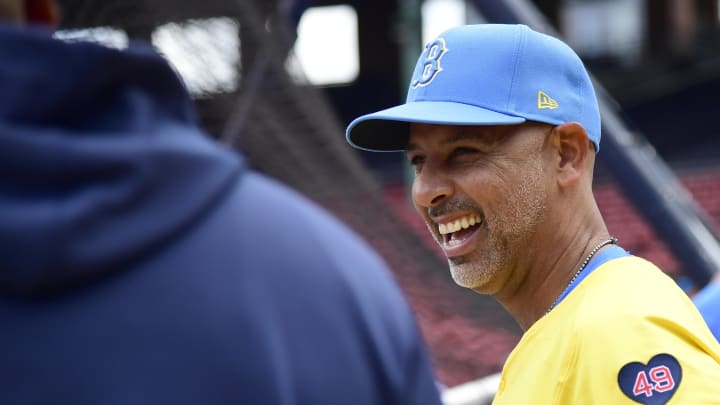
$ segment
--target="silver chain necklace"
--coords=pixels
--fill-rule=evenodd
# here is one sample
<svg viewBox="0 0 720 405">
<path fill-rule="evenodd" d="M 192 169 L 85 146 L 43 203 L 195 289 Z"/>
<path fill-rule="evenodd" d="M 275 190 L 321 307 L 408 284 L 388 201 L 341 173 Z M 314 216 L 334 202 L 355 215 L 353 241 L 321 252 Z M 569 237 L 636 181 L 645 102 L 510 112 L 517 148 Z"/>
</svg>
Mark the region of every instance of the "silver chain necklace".
<svg viewBox="0 0 720 405">
<path fill-rule="evenodd" d="M 585 268 L 595 254 L 603 247 L 610 244 L 617 244 L 618 239 L 612 236 L 595 246 L 584 260 L 582 264 L 565 288 L 557 297 L 553 302 L 546 312 L 546 314 L 548 313 L 557 305 L 560 298 L 570 287 L 575 281 Z"/>
</svg>

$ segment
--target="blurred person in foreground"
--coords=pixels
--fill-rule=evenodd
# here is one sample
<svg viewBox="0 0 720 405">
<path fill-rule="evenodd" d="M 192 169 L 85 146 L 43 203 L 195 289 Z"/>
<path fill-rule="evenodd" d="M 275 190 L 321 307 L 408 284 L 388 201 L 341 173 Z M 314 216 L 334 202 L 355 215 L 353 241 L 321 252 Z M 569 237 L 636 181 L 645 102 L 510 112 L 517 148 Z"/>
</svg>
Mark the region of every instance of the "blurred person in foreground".
<svg viewBox="0 0 720 405">
<path fill-rule="evenodd" d="M 705 286 L 693 295 L 693 300 L 706 321 L 710 329 L 718 341 L 720 341 L 720 274 L 718 274 Z"/>
<path fill-rule="evenodd" d="M 415 173 L 411 194 L 415 207 L 446 254 L 453 279 L 460 285 L 497 298 L 525 331 L 504 366 L 494 404 L 719 404 L 720 396 L 720 348 L 688 296 L 654 264 L 626 252 L 608 232 L 592 194 L 593 165 L 600 146 L 600 117 L 596 97 L 588 74 L 578 56 L 563 42 L 522 25 L 466 25 L 446 31 L 428 44 L 420 56 L 404 104 L 357 118 L 347 127 L 347 140 L 360 149 L 379 151 L 405 151 Z"/>
<path fill-rule="evenodd" d="M 0 157 L 0 347 L 0 404 L 15 404 L 440 404 L 439 396 L 414 317 L 381 259 L 357 236 L 312 203 L 267 178 L 248 170 L 235 152 L 216 146 L 198 127 L 189 96 L 167 63 L 145 45 L 133 45 L 124 52 L 88 43 L 66 43 L 52 39 L 49 26 L 57 21 L 57 6 L 50 0 L 0 0 Z"/>
</svg>

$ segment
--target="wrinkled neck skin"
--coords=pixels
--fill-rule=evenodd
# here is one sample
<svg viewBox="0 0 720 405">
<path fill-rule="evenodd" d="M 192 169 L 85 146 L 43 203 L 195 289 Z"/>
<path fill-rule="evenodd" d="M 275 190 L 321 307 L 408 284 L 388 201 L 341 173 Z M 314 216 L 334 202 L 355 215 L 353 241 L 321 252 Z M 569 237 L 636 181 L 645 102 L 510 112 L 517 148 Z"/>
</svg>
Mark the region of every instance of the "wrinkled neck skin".
<svg viewBox="0 0 720 405">
<path fill-rule="evenodd" d="M 545 222 L 541 225 L 516 264 L 510 271 L 513 273 L 503 287 L 493 295 L 515 319 L 524 331 L 528 330 L 535 322 L 545 315 L 552 304 L 565 289 L 587 256 L 594 247 L 608 237 L 608 232 L 591 191 L 591 186 L 587 185 L 578 190 L 566 190 L 557 194 L 557 203 L 548 211 Z"/>
</svg>

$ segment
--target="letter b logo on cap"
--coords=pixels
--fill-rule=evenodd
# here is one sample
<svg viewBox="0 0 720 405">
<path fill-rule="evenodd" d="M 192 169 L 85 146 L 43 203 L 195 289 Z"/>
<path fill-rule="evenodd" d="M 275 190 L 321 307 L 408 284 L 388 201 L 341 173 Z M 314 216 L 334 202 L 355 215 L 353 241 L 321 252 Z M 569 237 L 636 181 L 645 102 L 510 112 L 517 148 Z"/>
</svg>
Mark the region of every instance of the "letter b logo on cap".
<svg viewBox="0 0 720 405">
<path fill-rule="evenodd" d="M 445 46 L 445 40 L 442 38 L 437 38 L 426 45 L 425 49 L 419 61 L 422 63 L 416 71 L 411 85 L 413 89 L 419 87 L 426 86 L 432 82 L 437 75 L 442 69 L 440 62 L 443 55 L 447 52 L 447 48 Z"/>
</svg>

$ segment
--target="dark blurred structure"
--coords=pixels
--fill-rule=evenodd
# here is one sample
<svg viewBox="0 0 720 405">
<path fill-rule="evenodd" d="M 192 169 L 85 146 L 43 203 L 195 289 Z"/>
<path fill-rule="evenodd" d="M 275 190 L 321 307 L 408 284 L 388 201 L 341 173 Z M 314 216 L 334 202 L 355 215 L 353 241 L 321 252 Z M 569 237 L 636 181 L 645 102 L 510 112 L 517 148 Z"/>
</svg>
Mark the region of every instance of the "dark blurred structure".
<svg viewBox="0 0 720 405">
<path fill-rule="evenodd" d="M 156 41 L 160 28 L 172 26 L 175 33 L 185 30 L 209 30 L 205 22 L 220 18 L 239 40 L 235 47 L 239 57 L 226 62 L 238 74 L 232 85 L 195 93 L 201 121 L 212 136 L 244 152 L 253 166 L 295 188 L 327 207 L 363 235 L 388 261 L 415 310 L 437 366 L 441 382 L 450 386 L 497 372 L 520 336 L 520 330 L 494 300 L 462 289 L 452 284 L 444 261 L 416 215 L 408 207 L 404 185 L 405 179 L 402 154 L 359 153 L 344 142 L 344 125 L 358 115 L 398 103 L 404 100 L 408 63 L 413 63 L 420 48 L 419 0 L 312 1 L 308 0 L 206 0 L 201 2 L 157 0 L 63 0 L 63 30 L 111 26 L 133 39 Z M 651 141 L 660 155 L 678 169 L 693 193 L 702 192 L 701 203 L 720 224 L 720 124 L 713 119 L 719 104 L 714 98 L 720 88 L 720 34 L 716 1 L 692 0 L 555 0 L 534 2 L 574 46 L 622 109 L 625 118 Z M 358 16 L 360 70 L 356 81 L 343 85 L 319 88 L 289 74 L 286 64 L 295 39 L 297 20 L 306 8 L 338 4 L 352 5 Z M 654 260 L 673 276 L 680 277 L 684 269 L 622 195 L 601 166 L 596 193 L 611 230 L 633 252 Z M 612 8 L 624 5 L 637 12 L 641 31 L 628 43 L 614 41 L 618 35 L 600 35 L 586 27 L 617 29 Z M 221 45 L 224 38 L 211 36 L 215 43 L 194 45 L 180 50 L 196 67 L 196 74 L 212 76 L 218 61 L 202 59 L 206 49 L 217 45 L 220 53 L 228 53 Z M 474 18 L 482 18 L 476 7 L 495 0 L 465 1 Z M 606 39 L 604 47 L 592 47 L 589 38 Z M 171 36 L 170 42 L 182 42 Z"/>
<path fill-rule="evenodd" d="M 717 92 L 720 81 L 720 35 L 717 0 L 535 0 L 535 4 L 583 58 L 590 69 L 622 108 L 626 119 L 645 135 L 666 161 L 684 166 L 694 163 L 717 163 L 720 159 L 719 123 L 712 119 L 718 109 Z M 314 5 L 349 4 L 357 9 L 359 21 L 361 73 L 353 84 L 326 90 L 344 123 L 360 114 L 396 103 L 404 98 L 403 66 L 399 65 L 403 47 L 413 44 L 403 35 L 399 35 L 402 21 L 398 1 L 391 2 L 329 1 L 316 1 Z M 368 154 L 365 158 L 381 167 L 379 177 L 386 178 L 385 165 L 387 156 Z M 490 0 L 465 0 L 466 7 L 478 11 Z M 632 36 L 623 35 L 630 31 L 616 28 L 633 24 Z M 504 15 L 492 15 L 490 21 L 503 20 Z"/>
<path fill-rule="evenodd" d="M 638 7 L 639 18 L 645 28 L 639 37 L 640 42 L 630 51 L 638 53 L 631 62 L 627 62 L 619 55 L 613 57 L 607 53 L 585 58 L 591 69 L 622 107 L 626 115 L 651 142 L 662 157 L 675 165 L 716 164 L 720 159 L 720 123 L 715 117 L 720 108 L 718 103 L 717 92 L 720 87 L 720 27 L 718 23 L 718 2 L 706 0 L 655 0 L 642 2 L 642 7 Z"/>
</svg>

